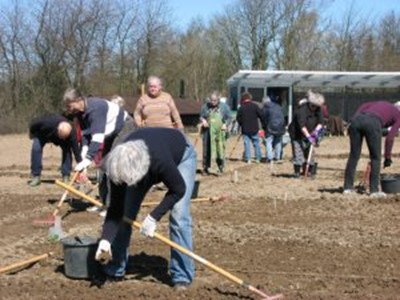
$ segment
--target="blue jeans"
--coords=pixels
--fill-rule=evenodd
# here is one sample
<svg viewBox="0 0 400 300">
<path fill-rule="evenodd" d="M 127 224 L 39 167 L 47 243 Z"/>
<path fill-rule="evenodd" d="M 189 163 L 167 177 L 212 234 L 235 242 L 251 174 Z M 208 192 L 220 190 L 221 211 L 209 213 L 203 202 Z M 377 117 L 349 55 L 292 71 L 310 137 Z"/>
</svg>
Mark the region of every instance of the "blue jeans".
<svg viewBox="0 0 400 300">
<path fill-rule="evenodd" d="M 178 168 L 186 184 L 186 191 L 184 197 L 177 202 L 173 207 L 171 211 L 169 220 L 170 238 L 172 241 L 191 251 L 193 250 L 192 239 L 192 220 L 190 208 L 191 197 L 194 185 L 196 172 L 197 162 L 196 153 L 192 145 L 188 145 Z M 128 252 L 132 229 L 130 225 L 124 223 L 120 228 L 116 237 L 112 243 L 112 250 L 113 260 L 104 269 L 105 273 L 112 276 L 120 277 L 125 275 L 126 266 L 128 261 Z M 169 268 L 172 283 L 183 282 L 192 283 L 195 273 L 194 260 L 174 249 L 171 249 L 171 258 Z M 139 212 L 141 201 L 145 196 L 145 192 L 141 192 L 133 186 L 129 186 L 124 197 L 130 199 L 124 203 L 130 203 L 131 207 L 126 207 L 125 211 L 130 210 L 129 215 L 135 215 Z"/>
<path fill-rule="evenodd" d="M 272 135 L 267 135 L 265 143 L 266 143 L 267 157 L 266 157 L 268 161 L 270 161 L 274 159 L 276 160 L 280 160 L 281 159 L 282 145 L 282 136 Z"/>
<path fill-rule="evenodd" d="M 42 169 L 42 163 L 43 149 L 47 142 L 41 141 L 38 137 L 33 137 L 32 141 L 31 156 L 31 172 L 32 176 L 40 176 Z M 71 172 L 72 166 L 72 156 L 70 148 L 66 145 L 60 145 L 62 152 L 62 157 L 61 170 L 62 176 L 69 176 Z"/>
<path fill-rule="evenodd" d="M 251 135 L 243 134 L 244 141 L 245 159 L 246 161 L 250 161 L 251 160 L 251 156 L 250 143 L 252 143 L 255 150 L 256 160 L 260 161 L 261 159 L 261 151 L 258 133 L 254 135 Z"/>
</svg>

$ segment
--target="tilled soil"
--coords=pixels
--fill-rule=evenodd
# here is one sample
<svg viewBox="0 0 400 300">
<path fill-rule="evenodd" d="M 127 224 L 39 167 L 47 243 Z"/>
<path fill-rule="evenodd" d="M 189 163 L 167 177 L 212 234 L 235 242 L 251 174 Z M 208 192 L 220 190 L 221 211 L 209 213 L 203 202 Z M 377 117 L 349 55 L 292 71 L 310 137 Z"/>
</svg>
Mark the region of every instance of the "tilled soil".
<svg viewBox="0 0 400 300">
<path fill-rule="evenodd" d="M 242 151 L 241 142 L 228 163 L 224 175 L 197 176 L 200 181 L 199 197 L 230 196 L 224 202 L 192 203 L 194 242 L 195 253 L 270 295 L 281 293 L 288 299 L 400 299 L 400 196 L 393 194 L 384 199 L 371 199 L 367 195 L 345 196 L 340 193 L 349 146 L 347 137 L 331 137 L 325 139 L 316 152 L 319 163 L 317 179 L 295 179 L 291 177 L 290 148 L 286 146 L 283 164 L 268 165 L 264 163 L 248 165 L 237 159 Z M 34 220 L 44 220 L 52 213 L 63 192 L 53 181 L 61 177 L 58 171 L 60 151 L 57 147 L 47 146 L 44 152 L 44 182 L 34 189 L 27 185 L 29 174 L 30 140 L 24 135 L 1 135 L 3 147 L 0 151 L 0 267 L 52 251 L 52 256 L 28 268 L 22 268 L 11 273 L 0 275 L 0 299 L 260 299 L 257 295 L 197 263 L 195 281 L 188 291 L 177 292 L 170 288 L 168 274 L 169 248 L 157 240 L 146 239 L 135 232 L 131 245 L 128 272 L 125 281 L 104 283 L 98 280 L 78 280 L 65 277 L 62 244 L 48 240 L 48 227 L 33 225 Z M 76 199 L 64 204 L 61 211 L 63 230 L 69 236 L 99 236 L 103 219 L 95 213 L 86 212 L 80 200 Z M 394 165 L 382 172 L 387 173 L 400 173 L 399 144 L 396 140 L 394 151 Z M 367 162 L 367 152 L 365 148 L 358 167 L 357 183 L 361 181 Z M 159 232 L 168 236 L 168 217 L 164 216 L 159 225 Z M 149 194 L 145 201 L 158 201 L 165 192 L 156 191 Z M 228 144 L 228 155 L 237 139 L 233 137 Z M 146 215 L 151 208 L 142 208 L 140 218 Z M 237 172 L 238 182 L 233 181 L 233 171 Z M 198 159 L 202 156 L 198 142 Z"/>
</svg>

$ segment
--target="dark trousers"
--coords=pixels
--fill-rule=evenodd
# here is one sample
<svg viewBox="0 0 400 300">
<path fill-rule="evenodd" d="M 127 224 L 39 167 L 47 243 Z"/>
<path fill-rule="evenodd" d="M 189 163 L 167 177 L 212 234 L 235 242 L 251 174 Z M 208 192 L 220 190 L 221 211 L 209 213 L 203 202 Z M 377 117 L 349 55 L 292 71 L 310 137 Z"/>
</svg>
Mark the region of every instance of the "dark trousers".
<svg viewBox="0 0 400 300">
<path fill-rule="evenodd" d="M 39 138 L 33 137 L 32 141 L 31 158 L 31 172 L 32 176 L 40 176 L 42 169 L 42 163 L 43 149 L 47 143 L 45 141 L 41 141 Z M 62 176 L 69 176 L 71 172 L 72 164 L 72 156 L 70 147 L 67 145 L 60 145 L 62 152 L 62 157 L 61 170 Z"/>
<path fill-rule="evenodd" d="M 357 164 L 361 154 L 363 138 L 365 137 L 368 147 L 371 165 L 370 182 L 370 193 L 379 192 L 379 183 L 381 155 L 382 133 L 381 121 L 376 117 L 365 114 L 361 114 L 352 121 L 348 131 L 350 140 L 350 154 L 346 165 L 345 176 L 344 189 L 352 189 L 354 184 L 354 177 Z"/>
</svg>

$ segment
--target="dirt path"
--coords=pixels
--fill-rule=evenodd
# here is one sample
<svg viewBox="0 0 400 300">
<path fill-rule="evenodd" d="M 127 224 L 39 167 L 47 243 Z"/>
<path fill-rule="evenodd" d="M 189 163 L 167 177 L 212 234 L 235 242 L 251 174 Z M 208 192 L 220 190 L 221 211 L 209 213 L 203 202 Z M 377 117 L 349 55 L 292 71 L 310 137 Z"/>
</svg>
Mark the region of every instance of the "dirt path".
<svg viewBox="0 0 400 300">
<path fill-rule="evenodd" d="M 319 167 L 317 180 L 292 179 L 289 147 L 285 148 L 284 163 L 271 167 L 265 164 L 246 164 L 237 160 L 228 161 L 226 173 L 221 176 L 198 176 L 200 183 L 199 196 L 231 196 L 228 201 L 192 205 L 195 252 L 255 286 L 270 293 L 283 293 L 287 299 L 400 299 L 400 197 L 394 194 L 383 200 L 370 199 L 365 194 L 349 198 L 339 193 L 343 182 L 343 173 L 348 153 L 348 139 L 335 137 L 325 139 L 317 152 Z M 0 138 L 7 147 L 0 149 L 0 265 L 4 266 L 19 260 L 51 251 L 55 252 L 54 256 L 15 274 L 0 275 L 0 299 L 260 299 L 244 288 L 236 286 L 200 264 L 196 265 L 196 280 L 188 291 L 176 293 L 168 285 L 168 269 L 169 249 L 158 241 L 146 239 L 135 233 L 131 245 L 127 280 L 99 286 L 95 282 L 69 279 L 63 274 L 63 254 L 61 245 L 47 240 L 48 227 L 32 226 L 33 220 L 46 218 L 53 210 L 63 191 L 52 183 L 61 176 L 58 171 L 60 152 L 57 147 L 46 147 L 45 152 L 43 178 L 47 181 L 37 188 L 30 188 L 26 183 L 29 178 L 30 141 L 25 135 L 7 135 Z M 97 215 L 80 210 L 75 200 L 72 207 L 66 204 L 62 208 L 64 232 L 72 236 L 81 235 L 99 236 L 103 219 Z M 394 165 L 384 173 L 400 173 L 400 141 L 395 142 Z M 358 183 L 361 179 L 367 162 L 365 148 L 358 167 Z M 158 191 L 150 194 L 147 200 L 156 202 L 164 193 Z M 167 217 L 160 222 L 160 233 L 167 235 Z M 231 181 L 234 169 L 238 174 L 238 184 Z M 241 142 L 233 157 L 238 158 L 242 150 Z M 143 208 L 140 215 L 144 217 L 150 208 Z M 228 147 L 228 154 L 236 138 L 232 138 Z M 202 150 L 198 144 L 199 159 Z"/>
</svg>

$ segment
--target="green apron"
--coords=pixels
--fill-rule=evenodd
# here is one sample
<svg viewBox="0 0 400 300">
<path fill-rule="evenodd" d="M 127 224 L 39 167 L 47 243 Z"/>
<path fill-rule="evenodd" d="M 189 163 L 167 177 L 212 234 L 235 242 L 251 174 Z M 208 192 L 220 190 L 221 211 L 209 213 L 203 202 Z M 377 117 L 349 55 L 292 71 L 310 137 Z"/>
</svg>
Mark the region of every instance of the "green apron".
<svg viewBox="0 0 400 300">
<path fill-rule="evenodd" d="M 209 116 L 209 120 L 210 132 L 209 130 L 210 135 L 211 157 L 214 158 L 221 160 L 224 160 L 225 156 L 225 132 L 222 128 L 223 123 L 222 121 L 222 117 L 218 110 L 216 111 L 212 111 Z"/>
</svg>

